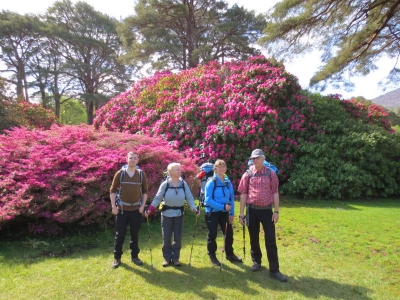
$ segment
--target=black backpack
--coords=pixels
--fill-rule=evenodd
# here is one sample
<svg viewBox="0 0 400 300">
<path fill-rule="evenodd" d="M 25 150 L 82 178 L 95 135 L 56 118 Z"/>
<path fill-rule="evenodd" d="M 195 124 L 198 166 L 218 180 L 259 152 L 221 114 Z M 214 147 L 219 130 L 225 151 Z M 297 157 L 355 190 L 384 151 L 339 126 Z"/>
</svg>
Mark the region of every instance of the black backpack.
<svg viewBox="0 0 400 300">
<path fill-rule="evenodd" d="M 186 193 L 185 182 L 183 178 L 181 177 L 179 180 L 181 184 L 177 187 L 171 186 L 169 182 L 170 177 L 169 176 L 165 176 L 167 177 L 162 181 L 165 181 L 166 183 L 166 187 L 164 191 L 163 198 L 164 198 L 168 189 L 175 189 L 175 190 L 178 195 L 178 189 L 183 189 L 185 196 L 185 200 L 186 198 Z M 172 207 L 165 205 L 164 199 L 160 204 L 159 209 L 160 211 L 164 211 L 168 209 L 180 209 L 183 214 L 184 208 L 184 206 L 178 207 Z"/>
</svg>

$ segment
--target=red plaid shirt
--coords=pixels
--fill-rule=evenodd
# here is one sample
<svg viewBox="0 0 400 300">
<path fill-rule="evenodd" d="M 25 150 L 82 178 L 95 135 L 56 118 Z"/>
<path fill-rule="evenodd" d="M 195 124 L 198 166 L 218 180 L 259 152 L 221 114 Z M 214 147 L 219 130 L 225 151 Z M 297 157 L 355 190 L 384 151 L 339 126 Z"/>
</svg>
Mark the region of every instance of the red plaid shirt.
<svg viewBox="0 0 400 300">
<path fill-rule="evenodd" d="M 253 165 L 250 168 L 253 174 L 249 182 L 249 176 L 247 171 L 242 176 L 238 189 L 241 194 L 247 194 L 246 203 L 247 204 L 258 206 L 267 206 L 273 203 L 273 195 L 278 192 L 279 182 L 278 178 L 275 172 L 270 171 L 271 179 L 268 175 L 262 176 L 254 176 L 259 173 L 262 174 L 267 174 L 267 169 L 268 168 L 264 167 L 258 172 Z"/>
</svg>

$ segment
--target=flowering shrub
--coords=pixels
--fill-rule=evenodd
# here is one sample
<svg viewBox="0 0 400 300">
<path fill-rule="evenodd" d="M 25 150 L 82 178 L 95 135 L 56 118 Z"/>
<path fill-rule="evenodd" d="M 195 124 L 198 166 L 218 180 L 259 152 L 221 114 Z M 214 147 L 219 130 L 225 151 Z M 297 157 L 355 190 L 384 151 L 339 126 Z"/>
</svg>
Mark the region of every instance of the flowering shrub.
<svg viewBox="0 0 400 300">
<path fill-rule="evenodd" d="M 340 102 L 344 109 L 349 113 L 351 117 L 362 122 L 366 124 L 374 124 L 390 132 L 393 132 L 390 120 L 389 115 L 382 106 L 375 104 L 371 102 L 363 101 L 355 99 L 349 100 L 343 100 Z M 331 99 L 341 100 L 341 95 L 335 94 L 337 95 L 330 95 Z"/>
<path fill-rule="evenodd" d="M 29 130 L 25 128 L 15 128 L 0 137 L 0 229 L 20 223 L 28 224 L 29 231 L 38 234 L 42 233 L 57 234 L 58 225 L 61 229 L 63 224 L 75 224 L 104 223 L 110 216 L 109 190 L 114 173 L 126 162 L 127 153 L 133 149 L 137 150 L 140 156 L 139 166 L 144 170 L 149 180 L 149 195 L 150 199 L 154 196 L 159 186 L 163 171 L 170 162 L 181 162 L 188 183 L 196 190 L 194 177 L 198 169 L 192 160 L 171 149 L 167 142 L 159 138 L 153 138 L 143 135 L 134 135 L 126 133 L 114 133 L 107 131 L 97 131 L 86 125 L 77 126 L 51 127 L 51 131 Z"/>
<path fill-rule="evenodd" d="M 57 119 L 53 112 L 49 109 L 45 109 L 41 104 L 35 104 L 25 101 L 0 100 L 0 114 L 2 117 L 0 124 L 0 133 L 7 129 L 17 126 L 24 126 L 28 128 L 48 129 L 57 122 Z"/>
<path fill-rule="evenodd" d="M 308 121 L 313 109 L 308 99 L 301 94 L 301 90 L 296 77 L 286 72 L 282 65 L 269 61 L 264 56 L 252 57 L 246 62 L 234 61 L 221 64 L 214 62 L 175 74 L 168 72 L 158 72 L 152 77 L 144 79 L 133 85 L 132 89 L 111 100 L 97 112 L 94 122 L 95 127 L 118 132 L 143 133 L 153 136 L 160 136 L 171 143 L 174 148 L 194 159 L 199 164 L 209 159 L 223 158 L 230 168 L 228 172 L 236 185 L 247 166 L 247 161 L 252 149 L 259 148 L 264 150 L 269 160 L 279 167 L 282 181 L 286 181 L 291 171 L 294 151 L 302 140 L 308 141 L 316 125 Z"/>
<path fill-rule="evenodd" d="M 48 129 L 57 121 L 57 117 L 54 114 L 51 109 L 45 109 L 42 105 L 38 104 L 31 103 L 26 101 L 23 101 L 18 103 L 22 113 L 22 116 L 25 121 L 22 125 L 28 127 L 26 128 Z"/>
</svg>

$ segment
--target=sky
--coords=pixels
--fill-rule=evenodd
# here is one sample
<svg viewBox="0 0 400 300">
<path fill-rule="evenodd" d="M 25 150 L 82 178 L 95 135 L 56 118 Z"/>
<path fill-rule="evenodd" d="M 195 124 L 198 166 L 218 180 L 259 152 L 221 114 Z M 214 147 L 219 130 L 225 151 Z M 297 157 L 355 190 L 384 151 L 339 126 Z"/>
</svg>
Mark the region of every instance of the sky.
<svg viewBox="0 0 400 300">
<path fill-rule="evenodd" d="M 355 84 L 355 88 L 350 92 L 335 89 L 331 87 L 327 88 L 322 94 L 324 95 L 337 93 L 348 99 L 354 96 L 362 96 L 367 99 L 372 99 L 396 89 L 394 86 L 387 90 L 382 90 L 377 83 L 383 79 L 394 65 L 394 60 L 382 59 L 379 63 L 379 69 L 364 77 L 352 77 L 351 81 Z M 284 64 L 287 71 L 293 74 L 297 77 L 302 88 L 307 89 L 310 79 L 322 64 L 318 55 L 314 52 L 301 57 L 296 58 L 291 61 Z M 109 1 L 103 0 L 84 0 L 89 4 L 99 11 L 119 19 L 123 18 L 134 13 L 134 4 L 135 0 L 113 0 Z M 0 6 L 0 10 L 8 10 L 22 14 L 29 13 L 37 14 L 45 12 L 55 1 L 51 0 L 2 0 Z M 249 10 L 253 10 L 257 13 L 264 13 L 274 5 L 279 0 L 225 0 L 232 5 L 236 3 L 244 7 Z M 79 0 L 72 0 L 73 3 Z M 400 82 L 397 87 L 400 88 Z"/>
</svg>

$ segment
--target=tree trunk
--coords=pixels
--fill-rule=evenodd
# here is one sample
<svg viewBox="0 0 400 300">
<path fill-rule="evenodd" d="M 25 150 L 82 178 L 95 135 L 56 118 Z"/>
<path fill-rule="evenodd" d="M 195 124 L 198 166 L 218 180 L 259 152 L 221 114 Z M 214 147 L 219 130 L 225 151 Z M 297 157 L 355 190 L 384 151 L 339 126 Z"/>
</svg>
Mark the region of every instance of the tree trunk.
<svg viewBox="0 0 400 300">
<path fill-rule="evenodd" d="M 197 66 L 198 64 L 198 59 L 192 56 L 195 49 L 195 41 L 194 43 L 195 38 L 194 35 L 196 24 L 194 12 L 194 6 L 193 1 L 188 1 L 187 5 L 188 9 L 187 24 L 187 36 L 188 60 L 189 68 L 193 68 Z"/>
<path fill-rule="evenodd" d="M 88 99 L 86 102 L 87 120 L 87 124 L 89 125 L 93 125 L 94 113 L 94 103 L 93 99 Z"/>
</svg>

